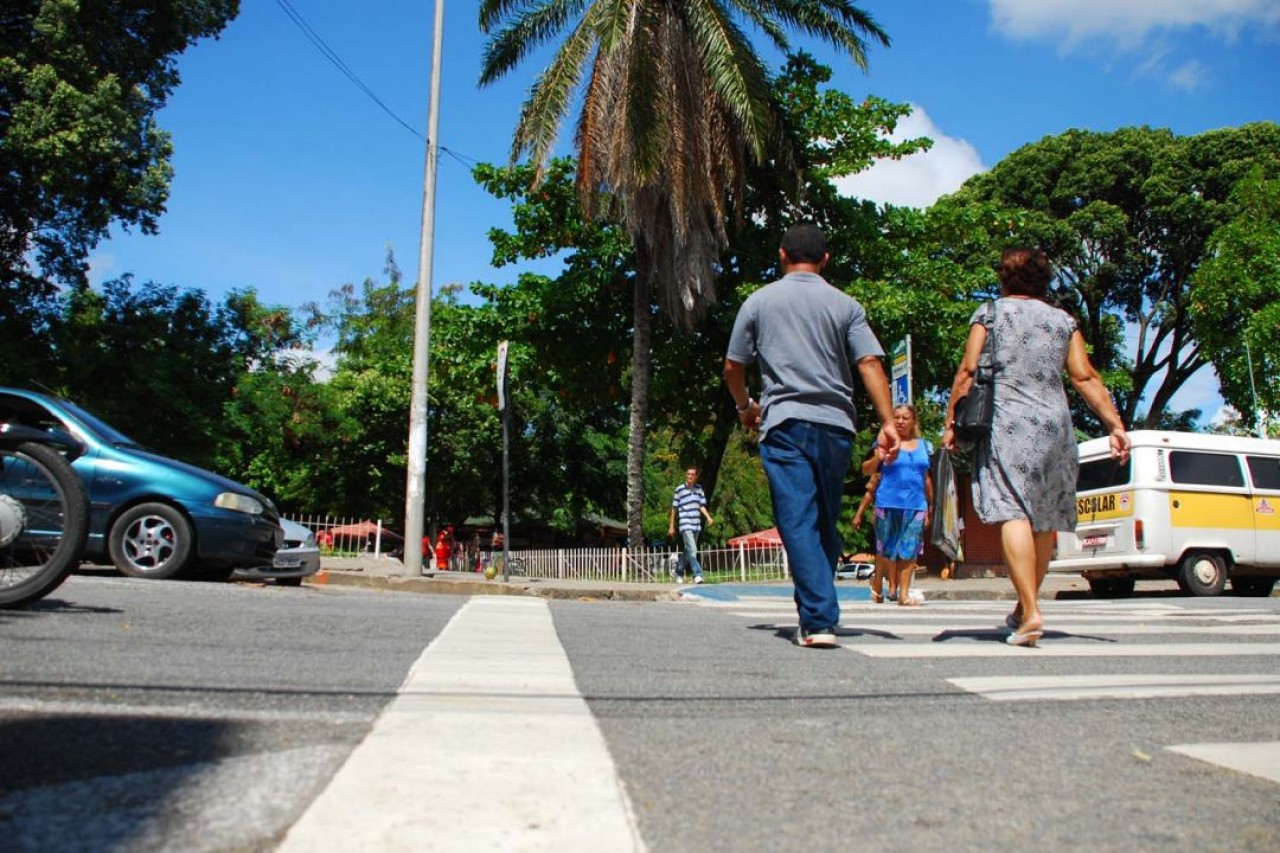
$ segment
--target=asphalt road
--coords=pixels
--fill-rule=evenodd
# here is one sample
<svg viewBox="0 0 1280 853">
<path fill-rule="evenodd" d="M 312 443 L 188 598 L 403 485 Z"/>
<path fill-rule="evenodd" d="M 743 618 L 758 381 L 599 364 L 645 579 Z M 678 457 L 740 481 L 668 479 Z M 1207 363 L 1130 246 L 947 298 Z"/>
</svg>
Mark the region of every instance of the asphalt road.
<svg viewBox="0 0 1280 853">
<path fill-rule="evenodd" d="M 1045 639 L 1038 650 L 1006 648 L 999 629 L 1008 601 L 932 601 L 920 609 L 847 602 L 838 650 L 799 649 L 788 643 L 795 613 L 783 598 L 638 603 L 420 595 L 347 588 L 139 581 L 107 576 L 77 576 L 32 610 L 0 613 L 0 850 L 225 851 L 317 849 L 984 850 L 1007 848 L 1118 850 L 1280 850 L 1280 599 L 1184 598 L 1048 601 Z M 615 816 L 606 847 L 571 836 L 603 817 Z"/>
</svg>

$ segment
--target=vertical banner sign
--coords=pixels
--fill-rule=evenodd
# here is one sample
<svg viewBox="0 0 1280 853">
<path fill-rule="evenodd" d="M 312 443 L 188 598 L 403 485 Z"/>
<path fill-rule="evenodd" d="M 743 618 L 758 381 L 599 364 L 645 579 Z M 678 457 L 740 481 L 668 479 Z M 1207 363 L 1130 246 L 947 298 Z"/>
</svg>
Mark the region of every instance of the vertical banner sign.
<svg viewBox="0 0 1280 853">
<path fill-rule="evenodd" d="M 907 335 L 904 339 L 896 343 L 891 349 L 891 379 L 892 403 L 894 407 L 911 404 L 912 400 L 911 365 L 911 336 Z"/>
<path fill-rule="evenodd" d="M 499 411 L 505 411 L 506 407 L 505 399 L 507 367 L 508 341 L 503 341 L 499 343 L 497 353 L 497 384 L 498 406 Z"/>
</svg>

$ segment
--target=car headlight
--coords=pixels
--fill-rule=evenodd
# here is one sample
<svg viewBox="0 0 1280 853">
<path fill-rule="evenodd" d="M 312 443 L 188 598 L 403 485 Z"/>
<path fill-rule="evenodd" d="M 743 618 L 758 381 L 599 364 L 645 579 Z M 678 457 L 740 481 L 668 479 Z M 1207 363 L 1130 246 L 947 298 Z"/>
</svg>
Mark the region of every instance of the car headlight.
<svg viewBox="0 0 1280 853">
<path fill-rule="evenodd" d="M 224 492 L 217 496 L 214 503 L 217 507 L 248 514 L 261 515 L 264 510 L 262 503 L 253 497 L 236 493 Z"/>
<path fill-rule="evenodd" d="M 317 540 L 314 532 L 309 532 L 303 542 L 303 547 L 313 548 L 317 547 Z"/>
</svg>

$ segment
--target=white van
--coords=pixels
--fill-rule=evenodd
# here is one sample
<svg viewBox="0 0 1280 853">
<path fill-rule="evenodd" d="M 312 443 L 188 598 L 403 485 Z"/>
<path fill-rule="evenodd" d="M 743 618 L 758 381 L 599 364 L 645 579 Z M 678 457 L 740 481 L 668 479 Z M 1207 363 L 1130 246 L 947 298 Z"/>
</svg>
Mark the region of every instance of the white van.
<svg viewBox="0 0 1280 853">
<path fill-rule="evenodd" d="M 1110 458 L 1107 438 L 1092 439 L 1079 444 L 1080 467 L 1077 485 L 1078 521 L 1075 532 L 1058 532 L 1056 554 L 1049 571 L 1083 573 L 1095 595 L 1109 597 L 1132 594 L 1135 579 L 1173 578 L 1185 592 L 1196 595 L 1219 595 L 1230 577 L 1234 593 L 1253 596 L 1269 596 L 1280 573 L 1280 440 L 1162 431 L 1132 431 L 1130 460 L 1122 464 Z"/>
</svg>

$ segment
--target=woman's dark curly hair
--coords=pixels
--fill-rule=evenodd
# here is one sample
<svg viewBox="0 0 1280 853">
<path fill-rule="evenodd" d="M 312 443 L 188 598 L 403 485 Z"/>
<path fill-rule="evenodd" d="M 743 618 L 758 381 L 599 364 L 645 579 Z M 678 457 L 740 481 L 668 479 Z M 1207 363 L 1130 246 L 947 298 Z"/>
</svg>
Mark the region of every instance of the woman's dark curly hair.
<svg viewBox="0 0 1280 853">
<path fill-rule="evenodd" d="M 1039 298 L 1046 296 L 1053 273 L 1047 254 L 1040 249 L 1026 248 L 1013 248 L 1004 251 L 999 270 L 999 276 L 1003 293 L 1011 295 L 1021 295 Z"/>
</svg>

